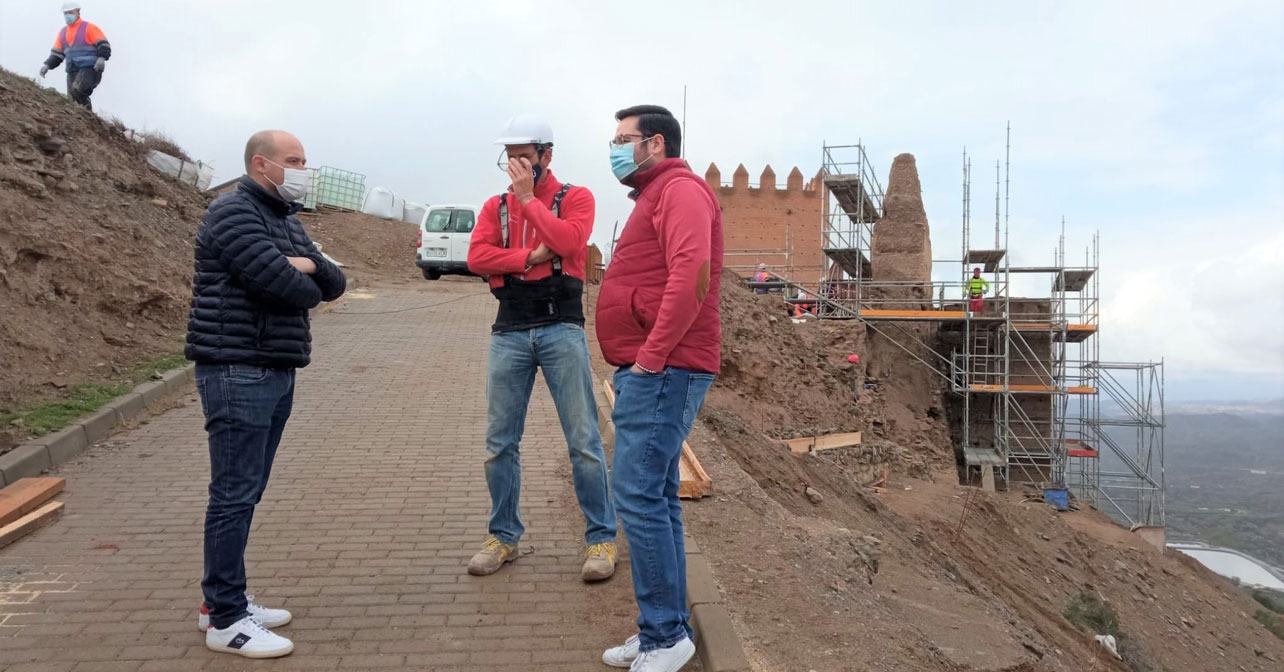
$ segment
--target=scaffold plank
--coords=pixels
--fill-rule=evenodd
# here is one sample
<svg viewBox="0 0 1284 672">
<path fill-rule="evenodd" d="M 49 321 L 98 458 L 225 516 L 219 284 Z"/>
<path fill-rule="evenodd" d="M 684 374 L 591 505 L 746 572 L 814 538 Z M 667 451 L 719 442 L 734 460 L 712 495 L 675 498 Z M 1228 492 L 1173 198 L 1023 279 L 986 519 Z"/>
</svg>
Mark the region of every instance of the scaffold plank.
<svg viewBox="0 0 1284 672">
<path fill-rule="evenodd" d="M 826 174 L 823 179 L 825 185 L 835 197 L 843 211 L 855 222 L 875 223 L 879 216 L 878 210 L 859 175 L 853 174 Z"/>
<path fill-rule="evenodd" d="M 1061 290 L 1077 292 L 1085 289 L 1089 279 L 1095 274 L 1095 269 L 1066 269 L 1059 274 L 1054 282 L 1054 289 L 1059 291 Z"/>
<path fill-rule="evenodd" d="M 1071 457 L 1090 458 L 1096 458 L 1100 455 L 1097 450 L 1083 449 L 1072 449 L 1067 451 L 1067 455 Z"/>
<path fill-rule="evenodd" d="M 985 273 L 997 271 L 999 264 L 1006 254 L 1006 250 L 1000 249 L 993 250 L 968 250 L 965 256 L 965 264 L 969 265 L 976 264 L 983 264 Z"/>
<path fill-rule="evenodd" d="M 823 252 L 842 268 L 851 278 L 872 278 L 872 265 L 862 250 L 854 248 L 824 248 Z"/>
</svg>

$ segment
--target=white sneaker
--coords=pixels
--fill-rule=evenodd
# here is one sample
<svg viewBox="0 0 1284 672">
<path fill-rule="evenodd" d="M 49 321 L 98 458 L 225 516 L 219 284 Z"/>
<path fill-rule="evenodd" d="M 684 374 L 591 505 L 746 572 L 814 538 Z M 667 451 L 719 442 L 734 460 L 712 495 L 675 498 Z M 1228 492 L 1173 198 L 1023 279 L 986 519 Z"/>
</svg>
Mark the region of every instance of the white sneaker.
<svg viewBox="0 0 1284 672">
<path fill-rule="evenodd" d="M 255 617 L 246 616 L 228 628 L 224 629 L 209 628 L 206 632 L 206 647 L 213 651 L 230 653 L 250 658 L 274 658 L 287 655 L 293 651 L 292 641 L 268 631 Z"/>
<path fill-rule="evenodd" d="M 696 649 L 694 643 L 688 638 L 684 638 L 672 647 L 639 653 L 629 668 L 631 672 L 678 672 L 694 655 Z"/>
<path fill-rule="evenodd" d="M 620 668 L 629 668 L 639 653 L 640 640 L 638 635 L 633 635 L 627 639 L 623 645 L 606 650 L 602 655 L 602 659 L 605 664 L 611 667 Z"/>
<path fill-rule="evenodd" d="M 249 615 L 257 619 L 265 627 L 270 629 L 286 625 L 292 621 L 292 613 L 283 609 L 272 609 L 255 604 L 253 595 L 246 595 L 247 603 L 247 610 Z M 209 610 L 208 605 L 202 604 L 198 621 L 198 628 L 202 633 L 210 627 Z"/>
</svg>

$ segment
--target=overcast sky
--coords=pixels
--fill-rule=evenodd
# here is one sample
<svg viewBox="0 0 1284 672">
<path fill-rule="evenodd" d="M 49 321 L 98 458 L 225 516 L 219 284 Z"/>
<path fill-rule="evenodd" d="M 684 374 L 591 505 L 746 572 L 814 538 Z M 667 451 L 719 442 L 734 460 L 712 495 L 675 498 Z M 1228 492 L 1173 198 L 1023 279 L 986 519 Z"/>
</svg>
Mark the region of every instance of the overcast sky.
<svg viewBox="0 0 1284 672">
<path fill-rule="evenodd" d="M 610 173 L 606 146 L 614 131 L 614 110 L 637 103 L 662 103 L 681 115 L 683 84 L 689 86 L 687 158 L 700 174 L 715 161 L 726 178 L 742 162 L 755 180 L 768 162 L 782 181 L 795 165 L 809 178 L 820 168 L 822 144 L 864 141 L 884 183 L 894 155 L 908 151 L 917 157 L 937 258 L 959 258 L 962 146 L 975 155 L 973 197 L 980 248 L 993 229 L 993 161 L 1002 157 L 1005 121 L 1013 125 L 1010 247 L 1014 264 L 1050 264 L 1064 215 L 1071 260 L 1080 260 L 1094 230 L 1102 234 L 1103 359 L 1166 359 L 1170 399 L 1284 398 L 1284 10 L 1277 1 L 988 2 L 982 10 L 955 2 L 686 2 L 427 1 L 85 0 L 84 16 L 102 27 L 115 49 L 94 107 L 137 128 L 166 131 L 193 156 L 216 165 L 219 181 L 239 175 L 244 140 L 266 126 L 291 130 L 304 141 L 310 164 L 352 169 L 414 201 L 475 204 L 506 186 L 492 141 L 507 118 L 522 111 L 546 115 L 556 130 L 555 174 L 593 189 L 599 206 L 594 241 L 607 246 L 614 221 L 626 219 L 631 204 Z M 61 24 L 58 0 L 0 0 L 0 66 L 34 78 Z M 61 69 L 47 83 L 63 88 Z"/>
</svg>

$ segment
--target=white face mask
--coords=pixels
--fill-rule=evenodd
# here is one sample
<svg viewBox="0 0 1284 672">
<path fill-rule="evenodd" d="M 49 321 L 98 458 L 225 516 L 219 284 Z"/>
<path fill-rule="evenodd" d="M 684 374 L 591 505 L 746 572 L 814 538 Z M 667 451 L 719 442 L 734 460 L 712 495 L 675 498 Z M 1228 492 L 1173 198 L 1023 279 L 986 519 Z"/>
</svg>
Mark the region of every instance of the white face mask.
<svg viewBox="0 0 1284 672">
<path fill-rule="evenodd" d="M 307 170 L 287 168 L 265 159 L 268 163 L 281 168 L 284 172 L 284 182 L 278 185 L 269 178 L 267 178 L 275 187 L 279 196 L 288 202 L 301 201 L 306 197 L 309 191 L 310 181 Z"/>
</svg>

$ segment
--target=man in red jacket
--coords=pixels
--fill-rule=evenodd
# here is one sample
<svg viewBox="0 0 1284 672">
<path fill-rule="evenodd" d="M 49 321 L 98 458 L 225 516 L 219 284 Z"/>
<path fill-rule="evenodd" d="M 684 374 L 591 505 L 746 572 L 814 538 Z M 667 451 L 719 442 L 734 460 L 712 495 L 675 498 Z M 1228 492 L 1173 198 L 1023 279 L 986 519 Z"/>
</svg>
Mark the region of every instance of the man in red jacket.
<svg viewBox="0 0 1284 672">
<path fill-rule="evenodd" d="M 600 437 L 582 303 L 588 240 L 592 229 L 596 203 L 588 189 L 559 183 L 550 170 L 553 142 L 552 129 L 545 120 L 529 114 L 513 118 L 497 143 L 506 146 L 499 165 L 511 181 L 509 190 L 486 201 L 471 237 L 468 262 L 471 272 L 488 276 L 492 293 L 499 300 L 498 315 L 492 328 L 487 385 L 488 411 L 485 472 L 492 503 L 488 539 L 469 563 L 468 572 L 477 576 L 494 573 L 518 556 L 517 545 L 524 530 L 519 511 L 520 469 L 519 445 L 537 368 L 541 369 L 556 406 L 569 449 L 575 490 L 586 521 L 586 555 L 581 577 L 588 582 L 611 577 L 615 568 L 616 515 L 608 494 L 607 465 Z"/>
<path fill-rule="evenodd" d="M 638 634 L 602 655 L 608 665 L 644 672 L 676 672 L 695 654 L 687 604 L 683 526 L 678 496 L 681 447 L 720 366 L 719 280 L 723 261 L 722 220 L 716 197 L 705 181 L 691 172 L 680 156 L 681 127 L 664 107 L 644 105 L 622 110 L 615 115 L 619 123 L 610 151 L 614 175 L 632 190 L 635 207 L 620 236 L 600 290 L 596 318 L 597 337 L 607 362 L 620 368 L 615 375 L 615 449 L 612 470 L 612 491 L 629 544 L 635 596 L 640 610 Z"/>
</svg>

